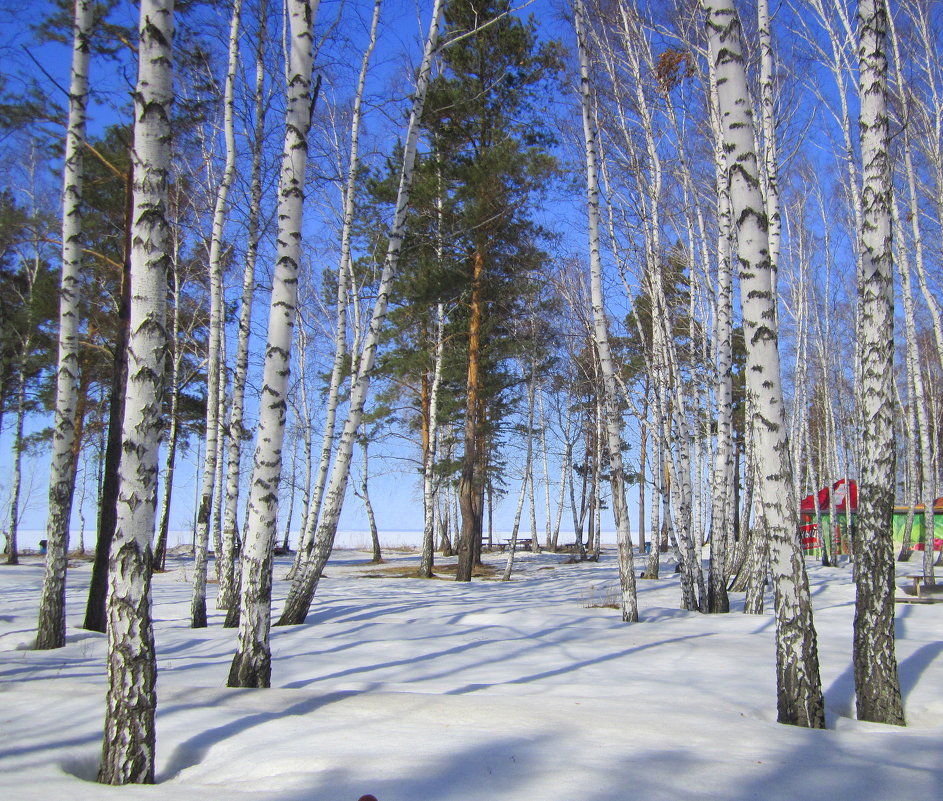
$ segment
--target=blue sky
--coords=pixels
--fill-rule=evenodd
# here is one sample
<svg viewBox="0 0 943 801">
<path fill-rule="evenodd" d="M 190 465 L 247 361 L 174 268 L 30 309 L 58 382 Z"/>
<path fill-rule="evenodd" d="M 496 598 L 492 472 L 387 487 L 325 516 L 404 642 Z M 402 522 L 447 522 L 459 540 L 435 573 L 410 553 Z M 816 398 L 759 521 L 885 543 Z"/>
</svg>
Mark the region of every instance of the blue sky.
<svg viewBox="0 0 943 801">
<path fill-rule="evenodd" d="M 411 467 L 404 472 L 402 460 L 415 458 L 415 449 L 390 441 L 376 445 L 370 453 L 387 459 L 372 458 L 370 491 L 381 530 L 400 531 L 420 530 L 422 526 L 422 508 L 418 473 Z M 386 2 L 381 25 L 381 38 L 370 79 L 374 98 L 387 93 L 390 82 L 402 81 L 403 71 L 418 60 L 421 48 L 419 31 L 427 26 L 430 3 L 422 3 L 419 11 L 409 2 Z M 46 5 L 39 2 L 29 10 L 9 11 L 0 18 L 9 56 L 23 73 L 34 75 L 53 103 L 64 106 L 64 98 L 52 81 L 64 86 L 68 84 L 69 50 L 65 45 L 33 43 L 27 27 L 42 16 L 36 10 Z M 96 99 L 91 108 L 89 130 L 93 137 L 118 118 L 115 109 L 127 103 L 134 65 L 93 58 L 92 77 Z M 48 478 L 48 453 L 25 456 L 21 529 L 42 529 L 45 524 L 45 500 Z M 197 450 L 192 446 L 178 457 L 170 529 L 185 530 L 191 525 L 195 499 Z M 564 248 L 582 248 L 584 211 L 581 197 L 556 198 L 543 214 L 564 237 Z M 357 41 L 364 37 L 373 3 L 345 4 L 342 31 L 351 38 L 349 53 L 358 52 Z M 398 136 L 397 117 L 381 109 L 365 120 L 371 143 L 381 149 Z M 560 17 L 550 2 L 532 3 L 525 12 L 535 14 L 544 36 L 559 35 Z M 368 525 L 361 501 L 349 496 L 339 528 L 364 531 Z M 0 440 L 0 464 L 5 468 L 0 483 L 0 506 L 6 509 L 9 490 L 10 431 L 8 425 Z M 495 524 L 498 530 L 510 528 L 517 488 L 512 476 L 509 497 L 496 509 Z M 94 489 L 89 482 L 83 509 L 87 543 L 95 526 Z M 338 11 L 338 3 L 322 2 L 318 24 L 325 24 Z M 255 315 L 256 349 L 261 345 L 264 297 Z M 119 8 L 120 18 L 130 25 L 136 13 L 132 3 Z M 341 79 L 357 68 L 352 64 L 334 64 L 333 73 Z M 73 529 L 80 526 L 81 487 L 77 492 Z M 48 75 L 41 74 L 23 54 L 26 46 Z M 317 210 L 309 205 L 306 224 L 313 229 L 317 226 Z M 543 500 L 538 496 L 538 528 L 543 531 Z M 224 10 L 220 12 L 213 26 L 223 31 L 226 22 Z M 48 191 L 58 193 L 58 175 L 48 179 Z M 297 528 L 300 515 L 297 500 L 291 528 Z M 40 428 L 46 420 L 30 419 L 27 428 Z M 572 529 L 569 512 L 564 515 L 563 530 Z M 286 458 L 282 476 L 291 473 L 290 456 Z M 359 463 L 355 462 L 351 482 L 359 480 Z M 551 473 L 555 482 L 560 469 L 552 464 Z M 260 276 L 265 274 L 268 265 L 260 264 Z"/>
</svg>

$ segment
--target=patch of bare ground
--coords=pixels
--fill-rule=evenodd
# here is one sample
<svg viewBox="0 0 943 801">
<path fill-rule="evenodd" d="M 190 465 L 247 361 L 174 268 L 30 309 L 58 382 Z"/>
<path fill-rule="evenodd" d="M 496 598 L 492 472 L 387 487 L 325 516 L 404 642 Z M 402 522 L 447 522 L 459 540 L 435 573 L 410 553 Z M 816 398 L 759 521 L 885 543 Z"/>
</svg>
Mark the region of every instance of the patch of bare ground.
<svg viewBox="0 0 943 801">
<path fill-rule="evenodd" d="M 360 573 L 359 576 L 365 578 L 420 578 L 418 566 L 390 565 L 376 567 L 367 572 Z M 457 564 L 447 564 L 434 566 L 432 579 L 447 580 L 454 580 L 457 568 Z M 475 566 L 473 570 L 473 577 L 485 579 L 492 579 L 499 573 L 498 569 L 491 565 L 486 564 Z"/>
</svg>

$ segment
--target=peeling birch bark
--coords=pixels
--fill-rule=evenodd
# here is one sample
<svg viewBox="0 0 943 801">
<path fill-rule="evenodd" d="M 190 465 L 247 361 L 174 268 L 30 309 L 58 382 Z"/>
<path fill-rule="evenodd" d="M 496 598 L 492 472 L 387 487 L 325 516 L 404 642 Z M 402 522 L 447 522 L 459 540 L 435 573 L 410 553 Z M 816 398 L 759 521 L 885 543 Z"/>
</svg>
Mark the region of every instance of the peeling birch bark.
<svg viewBox="0 0 943 801">
<path fill-rule="evenodd" d="M 781 381 L 776 306 L 769 249 L 768 220 L 760 186 L 754 139 L 755 129 L 743 55 L 740 21 L 732 0 L 703 0 L 710 51 L 716 69 L 718 102 L 724 136 L 732 210 L 736 228 L 742 314 L 747 352 L 747 390 L 753 405 L 753 430 L 760 483 L 759 487 L 773 584 L 776 621 L 777 705 L 779 722 L 817 728 L 824 727 L 824 702 L 819 674 L 817 647 L 808 582 L 798 532 L 798 516 L 792 491 L 791 470 Z"/>
<path fill-rule="evenodd" d="M 154 766 L 156 691 L 156 661 L 150 609 L 151 547 L 154 531 L 164 365 L 166 343 L 165 308 L 171 240 L 166 212 L 171 139 L 173 0 L 142 0 L 140 10 L 138 79 L 135 93 L 134 178 L 131 248 L 131 299 L 125 412 L 123 426 L 116 529 L 110 557 L 108 612 L 108 685 L 102 756 L 98 780 L 104 784 L 154 783 Z"/>
<path fill-rule="evenodd" d="M 72 62 L 63 182 L 62 261 L 60 284 L 58 364 L 50 473 L 47 527 L 47 550 L 36 642 L 36 649 L 58 648 L 65 644 L 65 589 L 69 532 L 76 475 L 75 454 L 79 372 L 79 309 L 82 270 L 84 161 L 82 149 L 86 133 L 86 114 L 89 91 L 88 76 L 93 13 L 92 0 L 76 0 L 74 9 Z"/>
<path fill-rule="evenodd" d="M 892 520 L 896 479 L 893 396 L 894 304 L 892 209 L 893 181 L 889 150 L 887 23 L 888 9 L 884 0 L 861 0 L 859 4 L 860 122 L 863 177 L 860 244 L 862 269 L 859 275 L 859 349 L 861 385 L 858 398 L 863 458 L 861 470 L 857 535 L 852 538 L 856 595 L 853 653 L 858 719 L 898 725 L 905 724 L 895 649 L 895 576 L 892 546 Z"/>
<path fill-rule="evenodd" d="M 313 102 L 313 28 L 320 0 L 288 0 L 290 40 L 284 143 L 279 188 L 277 241 L 256 445 L 247 517 L 247 531 L 242 563 L 240 620 L 237 650 L 230 668 L 228 687 L 269 687 L 271 675 L 270 633 L 273 545 L 276 529 L 286 415 L 290 354 L 297 309 L 297 293 L 301 254 L 301 235 L 308 142 Z"/>
<path fill-rule="evenodd" d="M 605 398 L 606 433 L 609 453 L 613 514 L 617 530 L 622 616 L 624 622 L 638 621 L 638 610 L 630 524 L 625 495 L 622 453 L 621 416 L 618 412 L 618 391 L 615 379 L 602 291 L 602 272 L 599 229 L 600 222 L 596 132 L 591 106 L 592 102 L 585 25 L 585 12 L 582 0 L 573 0 L 574 23 L 579 47 L 580 75 L 580 91 L 587 178 L 587 199 L 591 279 L 592 308 L 594 325 L 594 344 L 598 354 L 604 384 Z"/>
</svg>

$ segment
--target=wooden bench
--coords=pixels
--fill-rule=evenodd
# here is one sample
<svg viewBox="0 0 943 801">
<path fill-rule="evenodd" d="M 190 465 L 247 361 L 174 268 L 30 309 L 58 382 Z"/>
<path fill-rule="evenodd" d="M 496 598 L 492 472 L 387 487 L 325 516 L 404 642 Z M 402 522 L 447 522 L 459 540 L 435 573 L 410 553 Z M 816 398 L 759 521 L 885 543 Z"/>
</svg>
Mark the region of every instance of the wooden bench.
<svg viewBox="0 0 943 801">
<path fill-rule="evenodd" d="M 532 550 L 533 541 L 531 538 L 518 538 L 514 545 L 516 550 Z M 507 539 L 498 544 L 500 551 L 504 551 L 511 547 L 512 543 L 512 539 Z"/>
<path fill-rule="evenodd" d="M 897 602 L 910 603 L 935 603 L 943 600 L 943 598 L 938 599 L 931 596 L 943 596 L 943 583 L 931 584 L 925 583 L 925 578 L 923 574 L 904 577 L 912 582 L 912 585 L 903 589 L 908 598 L 897 598 Z"/>
</svg>

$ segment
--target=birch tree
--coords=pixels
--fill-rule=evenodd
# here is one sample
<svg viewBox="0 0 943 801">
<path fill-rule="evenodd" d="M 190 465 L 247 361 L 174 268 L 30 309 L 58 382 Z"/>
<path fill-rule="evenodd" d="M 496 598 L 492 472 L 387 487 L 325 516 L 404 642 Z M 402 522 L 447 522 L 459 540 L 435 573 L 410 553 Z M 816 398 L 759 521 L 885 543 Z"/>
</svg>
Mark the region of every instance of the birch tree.
<svg viewBox="0 0 943 801">
<path fill-rule="evenodd" d="M 733 469 L 733 387 L 732 372 L 733 362 L 732 339 L 733 295 L 731 240 L 732 223 L 727 172 L 719 116 L 716 109 L 716 82 L 712 77 L 712 126 L 716 137 L 714 153 L 718 203 L 716 334 L 717 370 L 715 392 L 717 412 L 717 441 L 715 453 L 713 496 L 711 515 L 711 554 L 708 585 L 708 611 L 715 613 L 729 612 L 729 600 L 727 594 L 728 565 L 727 550 L 722 541 L 733 542 L 730 534 L 733 524 L 733 483 L 738 480 Z"/>
<path fill-rule="evenodd" d="M 243 553 L 239 636 L 237 650 L 230 669 L 228 687 L 269 687 L 271 674 L 270 631 L 273 544 L 276 528 L 286 416 L 290 353 L 296 314 L 298 278 L 301 258 L 301 233 L 309 133 L 312 113 L 313 27 L 320 0 L 288 0 L 288 18 L 290 34 L 284 144 L 279 185 L 277 242 L 256 445 L 248 508 L 247 535 Z"/>
<path fill-rule="evenodd" d="M 856 591 L 853 654 L 858 719 L 905 725 L 895 650 L 894 609 L 895 574 L 892 546 L 892 519 L 896 481 L 895 466 L 893 390 L 894 310 L 892 205 L 893 179 L 889 154 L 887 4 L 882 0 L 859 1 L 860 131 L 863 170 L 861 246 L 862 269 L 859 275 L 859 348 L 861 387 L 859 395 L 862 454 L 858 530 L 853 542 Z"/>
<path fill-rule="evenodd" d="M 534 423 L 536 380 L 536 356 L 532 356 L 527 385 L 528 408 L 526 421 L 527 429 L 525 433 L 526 441 L 526 451 L 524 471 L 513 523 L 506 564 L 502 577 L 502 581 L 509 581 L 512 572 L 518 537 L 523 506 L 528 487 L 533 485 L 533 451 Z"/>
<path fill-rule="evenodd" d="M 618 411 L 618 391 L 610 346 L 602 286 L 602 271 L 599 228 L 600 221 L 596 134 L 592 105 L 584 5 L 582 0 L 575 0 L 573 5 L 574 23 L 579 47 L 581 111 L 582 115 L 587 179 L 587 206 L 591 280 L 590 285 L 594 328 L 593 337 L 602 375 L 605 402 L 606 434 L 608 450 L 613 512 L 617 531 L 622 617 L 625 622 L 638 621 L 638 613 L 630 525 L 625 495 L 622 453 L 621 416 Z"/>
<path fill-rule="evenodd" d="M 361 170 L 359 145 L 362 123 L 362 103 L 371 56 L 375 48 L 382 1 L 376 0 L 371 23 L 369 41 L 361 62 L 351 116 L 351 142 L 346 184 L 343 193 L 343 216 L 341 234 L 341 252 L 337 276 L 336 322 L 334 336 L 335 352 L 326 400 L 325 417 L 317 475 L 313 490 L 309 493 L 308 504 L 303 522 L 299 546 L 289 577 L 293 579 L 302 563 L 311 554 L 330 467 L 336 429 L 337 412 L 347 353 L 347 324 L 348 302 L 352 271 L 351 239 L 353 228 L 358 180 Z"/>
<path fill-rule="evenodd" d="M 26 450 L 24 434 L 25 419 L 29 409 L 27 386 L 30 378 L 31 366 L 29 357 L 34 349 L 37 330 L 36 303 L 39 293 L 38 283 L 43 265 L 40 240 L 33 241 L 33 254 L 27 258 L 24 254 L 21 258 L 22 263 L 21 274 L 23 285 L 17 300 L 25 309 L 24 325 L 17 338 L 17 347 L 20 351 L 15 376 L 15 417 L 12 447 L 12 471 L 8 525 L 6 532 L 7 565 L 19 565 L 18 530 L 22 514 L 21 499 L 23 484 L 23 456 Z M 65 583 L 64 564 L 66 554 L 64 548 L 58 559 L 59 566 L 55 573 L 61 577 L 58 604 L 62 613 L 54 623 L 60 630 L 55 640 L 60 644 L 47 647 L 59 647 L 64 644 L 64 587 Z"/>
<path fill-rule="evenodd" d="M 752 107 L 747 83 L 739 17 L 732 0 L 702 0 L 706 21 L 710 55 L 716 69 L 718 102 L 722 125 L 739 266 L 741 308 L 747 352 L 746 387 L 752 407 L 754 442 L 760 482 L 760 498 L 773 580 L 776 621 L 777 706 L 779 722 L 815 728 L 824 728 L 824 702 L 819 675 L 817 647 L 808 582 L 798 536 L 798 521 L 793 496 L 779 354 L 775 291 L 772 281 L 766 208 L 760 189 Z"/>
<path fill-rule="evenodd" d="M 165 346 L 164 311 L 170 240 L 166 216 L 170 154 L 170 108 L 173 97 L 172 72 L 173 0 L 142 0 L 140 9 L 138 78 L 135 96 L 134 177 L 131 265 L 132 296 L 127 380 L 117 526 L 111 554 L 108 605 L 108 686 L 102 757 L 98 778 L 104 784 L 154 783 L 156 661 L 150 610 L 151 544 L 154 526 Z"/>
<path fill-rule="evenodd" d="M 439 302 L 436 308 L 436 337 L 435 354 L 427 414 L 428 418 L 428 442 L 423 455 L 423 498 L 424 524 L 419 574 L 421 578 L 432 578 L 434 543 L 434 512 L 436 505 L 435 466 L 438 453 L 439 428 L 438 423 L 439 394 L 442 381 L 445 312 L 443 303 Z"/>
<path fill-rule="evenodd" d="M 217 608 L 229 610 L 239 608 L 236 590 L 235 561 L 238 539 L 237 509 L 240 495 L 240 471 L 242 456 L 242 441 L 247 432 L 244 421 L 245 392 L 248 374 L 249 340 L 251 329 L 256 266 L 261 236 L 260 213 L 262 194 L 262 152 L 265 118 L 264 82 L 265 78 L 264 52 L 267 35 L 268 0 L 261 0 L 258 9 L 255 80 L 253 97 L 254 119 L 250 173 L 250 198 L 246 253 L 244 269 L 229 424 L 222 535 L 223 542 L 217 603 Z"/>
<path fill-rule="evenodd" d="M 47 529 L 47 552 L 36 644 L 37 649 L 62 647 L 65 643 L 65 587 L 69 531 L 76 474 L 75 446 L 79 372 L 79 340 L 78 333 L 82 262 L 82 201 L 84 172 L 83 149 L 89 88 L 88 77 L 93 4 L 90 0 L 76 0 L 74 11 L 72 59 L 63 185 L 62 234 L 62 264 L 60 282 L 59 345 L 54 428 L 50 475 Z"/>
<path fill-rule="evenodd" d="M 899 269 L 904 306 L 907 368 L 913 388 L 911 407 L 917 425 L 911 429 L 920 443 L 921 483 L 919 496 L 924 508 L 925 547 L 924 552 L 924 575 L 927 582 L 934 583 L 932 548 L 926 548 L 926 542 L 932 542 L 933 523 L 935 491 L 930 424 L 928 420 L 922 368 L 919 361 L 915 320 L 915 308 L 906 243 L 902 235 L 902 224 L 895 199 L 893 209 L 895 227 L 898 232 L 899 251 L 904 258 L 900 260 Z M 910 125 L 905 122 L 901 127 L 902 146 L 907 187 L 908 211 L 914 250 L 914 258 L 918 280 L 930 314 L 941 365 L 943 369 L 943 340 L 937 299 L 930 293 L 926 278 L 925 259 L 926 253 L 919 204 L 918 185 L 913 156 L 913 137 Z M 911 92 L 904 82 L 899 44 L 893 15 L 887 14 L 888 33 L 893 52 L 897 87 L 896 98 L 906 122 L 914 113 Z M 913 521 L 909 519 L 907 533 L 898 561 L 906 561 L 910 555 L 910 527 Z M 923 30 L 926 23 L 921 15 L 916 28 Z M 916 460 L 912 458 L 908 460 L 908 468 L 915 467 Z"/>
<path fill-rule="evenodd" d="M 294 580 L 281 617 L 276 625 L 303 624 L 309 610 L 320 576 L 332 550 L 349 477 L 351 457 L 356 435 L 361 422 L 380 335 L 385 319 L 390 290 L 402 247 L 416 156 L 420 120 L 430 79 L 433 59 L 437 49 L 440 21 L 444 4 L 442 0 L 435 1 L 421 65 L 418 73 L 406 135 L 394 216 L 377 293 L 377 298 L 360 354 L 346 419 L 327 490 L 324 506 L 311 555 L 301 566 Z"/>
<path fill-rule="evenodd" d="M 222 271 L 223 231 L 226 219 L 228 196 L 235 172 L 234 94 L 238 60 L 242 8 L 243 0 L 233 0 L 228 46 L 228 59 L 223 101 L 225 152 L 225 162 L 220 182 L 217 188 L 213 215 L 208 267 L 210 283 L 210 313 L 207 364 L 206 447 L 197 522 L 193 592 L 191 604 L 191 627 L 203 628 L 207 625 L 206 604 L 207 554 L 222 425 L 219 412 L 221 391 L 220 378 L 224 365 L 220 362 L 223 321 L 223 290 Z"/>
</svg>

